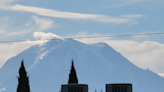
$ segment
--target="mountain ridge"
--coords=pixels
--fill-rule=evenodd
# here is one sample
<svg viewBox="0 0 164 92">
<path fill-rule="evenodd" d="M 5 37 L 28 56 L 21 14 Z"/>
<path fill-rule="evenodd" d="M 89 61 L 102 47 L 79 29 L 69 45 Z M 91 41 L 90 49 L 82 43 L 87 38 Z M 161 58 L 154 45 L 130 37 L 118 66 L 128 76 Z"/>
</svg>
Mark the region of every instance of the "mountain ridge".
<svg viewBox="0 0 164 92">
<path fill-rule="evenodd" d="M 10 92 L 16 90 L 17 84 L 18 69 L 20 66 L 20 62 L 24 59 L 26 69 L 29 75 L 30 87 L 33 92 L 38 91 L 42 92 L 47 91 L 52 92 L 60 90 L 61 84 L 65 84 L 68 82 L 68 78 L 71 66 L 72 58 L 74 61 L 75 67 L 79 81 L 79 83 L 85 84 L 89 84 L 89 91 L 91 92 L 95 90 L 95 88 L 99 90 L 103 89 L 105 92 L 105 84 L 114 83 L 132 83 L 134 92 L 143 92 L 147 91 L 152 92 L 163 91 L 164 89 L 163 84 L 164 86 L 164 78 L 163 78 L 149 70 L 150 69 L 145 70 L 140 68 L 136 66 L 121 55 L 121 54 L 105 43 L 85 44 L 77 41 L 73 39 L 68 39 L 62 40 L 58 39 L 54 39 L 47 42 L 41 45 L 36 45 L 32 46 L 15 56 L 7 60 L 0 70 L 0 80 L 1 86 L 0 84 L 0 89 L 6 87 L 6 90 L 3 92 Z"/>
</svg>

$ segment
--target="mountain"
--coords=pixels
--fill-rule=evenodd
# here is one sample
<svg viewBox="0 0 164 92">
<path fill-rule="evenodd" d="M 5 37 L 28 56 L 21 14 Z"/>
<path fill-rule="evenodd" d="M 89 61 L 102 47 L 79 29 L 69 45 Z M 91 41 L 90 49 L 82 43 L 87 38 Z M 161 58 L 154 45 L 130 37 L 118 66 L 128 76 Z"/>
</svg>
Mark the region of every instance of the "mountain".
<svg viewBox="0 0 164 92">
<path fill-rule="evenodd" d="M 28 73 L 29 77 L 31 92 L 59 92 L 61 88 L 61 84 L 67 84 L 71 67 L 71 61 L 74 60 L 74 64 L 79 83 L 84 84 L 89 84 L 89 92 L 94 92 L 94 90 L 100 91 L 101 89 L 105 92 L 105 84 L 114 83 L 133 83 L 133 92 L 160 92 L 164 91 L 164 78 L 163 78 L 149 70 L 150 69 L 145 70 L 138 67 L 133 64 L 124 57 L 119 53 L 105 43 L 86 44 L 77 41 L 73 39 L 54 39 L 56 40 L 51 40 L 41 45 L 36 45 L 32 46 L 19 54 L 7 60 L 7 61 L 0 70 L 0 89 L 7 89 L 2 92 L 16 92 L 16 90 L 18 83 L 17 77 L 20 66 L 22 59 L 24 60 L 25 67 Z"/>
</svg>

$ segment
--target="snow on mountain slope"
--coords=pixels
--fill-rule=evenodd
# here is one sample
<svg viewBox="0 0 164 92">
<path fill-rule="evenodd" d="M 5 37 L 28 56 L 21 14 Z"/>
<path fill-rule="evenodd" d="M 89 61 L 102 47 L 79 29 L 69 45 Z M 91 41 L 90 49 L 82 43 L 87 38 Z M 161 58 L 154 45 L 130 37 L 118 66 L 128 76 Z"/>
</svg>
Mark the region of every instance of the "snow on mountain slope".
<svg viewBox="0 0 164 92">
<path fill-rule="evenodd" d="M 105 84 L 110 83 L 133 83 L 133 92 L 160 92 L 164 91 L 164 78 L 161 77 L 147 69 L 148 70 L 144 70 L 139 68 L 133 64 L 105 43 L 87 44 L 82 43 L 72 39 L 65 39 L 67 40 L 59 39 L 54 39 L 56 40 L 51 40 L 41 45 L 36 45 L 29 48 L 22 52 L 16 56 L 9 59 L 3 66 L 0 70 L 0 88 L 6 88 L 5 92 L 11 92 L 16 91 L 17 85 L 17 80 L 16 76 L 18 76 L 18 70 L 20 65 L 23 58 L 26 69 L 28 72 L 30 84 L 31 92 L 59 92 L 60 88 L 61 88 L 61 84 L 68 84 L 68 78 L 71 66 L 71 62 L 73 58 L 79 83 L 85 83 L 89 85 L 89 92 L 93 92 L 96 88 L 99 92 L 102 88 L 105 92 Z"/>
</svg>

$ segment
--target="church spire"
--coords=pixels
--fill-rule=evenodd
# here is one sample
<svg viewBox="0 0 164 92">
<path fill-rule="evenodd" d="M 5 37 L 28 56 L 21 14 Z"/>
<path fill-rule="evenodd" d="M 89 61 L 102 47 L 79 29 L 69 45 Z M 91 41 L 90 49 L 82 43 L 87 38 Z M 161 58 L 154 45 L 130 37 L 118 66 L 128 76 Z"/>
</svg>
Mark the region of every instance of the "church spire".
<svg viewBox="0 0 164 92">
<path fill-rule="evenodd" d="M 72 64 L 69 76 L 68 84 L 75 83 L 79 84 L 78 83 L 78 81 L 76 73 L 74 66 L 73 60 L 72 59 Z"/>
</svg>

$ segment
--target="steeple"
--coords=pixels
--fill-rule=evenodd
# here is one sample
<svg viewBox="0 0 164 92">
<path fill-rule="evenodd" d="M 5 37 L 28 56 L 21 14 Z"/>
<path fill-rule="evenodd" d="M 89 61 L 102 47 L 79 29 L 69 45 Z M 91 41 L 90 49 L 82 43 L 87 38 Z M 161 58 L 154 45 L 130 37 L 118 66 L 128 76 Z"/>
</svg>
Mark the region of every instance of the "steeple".
<svg viewBox="0 0 164 92">
<path fill-rule="evenodd" d="M 79 84 L 78 83 L 78 81 L 76 73 L 74 66 L 73 60 L 72 59 L 72 64 L 69 76 L 68 84 L 75 83 Z"/>
<path fill-rule="evenodd" d="M 23 60 L 22 60 L 20 69 L 19 70 L 19 76 L 18 78 L 17 76 L 18 80 L 17 92 L 30 92 L 29 80 L 29 76 L 28 78 L 27 73 L 24 66 Z"/>
<path fill-rule="evenodd" d="M 74 66 L 73 59 L 72 62 L 71 69 L 69 75 L 68 84 L 65 84 L 61 86 L 61 92 L 88 92 L 88 85 L 86 84 L 78 84 L 78 81 L 76 73 Z"/>
</svg>

